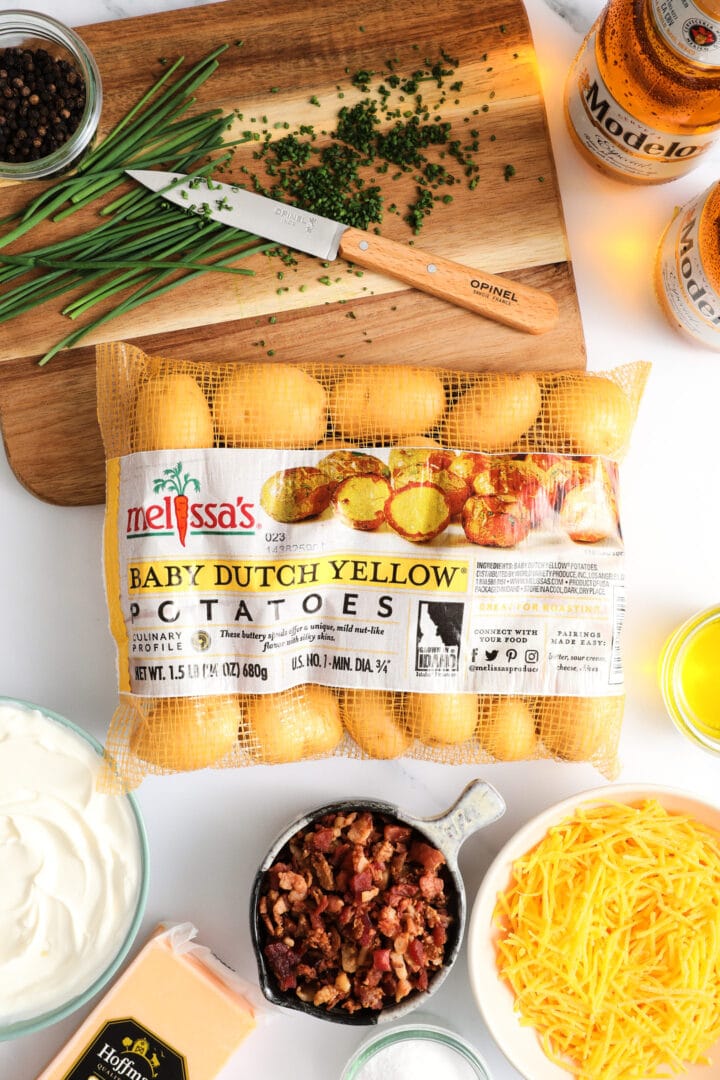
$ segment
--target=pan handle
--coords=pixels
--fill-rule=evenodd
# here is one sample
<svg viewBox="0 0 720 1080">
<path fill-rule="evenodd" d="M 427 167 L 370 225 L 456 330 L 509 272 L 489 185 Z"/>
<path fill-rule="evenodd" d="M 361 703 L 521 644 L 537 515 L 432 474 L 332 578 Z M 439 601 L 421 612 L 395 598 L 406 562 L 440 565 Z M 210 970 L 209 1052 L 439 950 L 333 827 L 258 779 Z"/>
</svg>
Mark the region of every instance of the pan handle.
<svg viewBox="0 0 720 1080">
<path fill-rule="evenodd" d="M 505 802 L 495 788 L 487 782 L 477 779 L 469 784 L 450 808 L 441 814 L 428 819 L 417 819 L 423 831 L 444 854 L 454 860 L 462 844 L 468 836 L 501 818 L 505 811 Z"/>
</svg>

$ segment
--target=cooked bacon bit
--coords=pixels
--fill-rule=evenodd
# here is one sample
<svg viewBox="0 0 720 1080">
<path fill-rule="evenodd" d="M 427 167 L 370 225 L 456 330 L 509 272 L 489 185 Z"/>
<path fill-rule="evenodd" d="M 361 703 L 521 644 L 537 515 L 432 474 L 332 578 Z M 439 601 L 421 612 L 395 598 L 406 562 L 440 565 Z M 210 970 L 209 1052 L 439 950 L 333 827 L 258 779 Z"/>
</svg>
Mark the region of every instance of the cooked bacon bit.
<svg viewBox="0 0 720 1080">
<path fill-rule="evenodd" d="M 274 920 L 279 923 L 281 916 L 285 914 L 288 910 L 288 905 L 284 896 L 280 896 L 271 907 Z"/>
<path fill-rule="evenodd" d="M 297 873 L 289 871 L 284 871 L 279 874 L 278 883 L 280 889 L 294 893 L 297 898 L 303 898 L 307 893 L 308 885 L 304 877 Z"/>
<path fill-rule="evenodd" d="M 365 844 L 373 831 L 374 826 L 372 816 L 369 812 L 364 812 L 358 816 L 356 820 L 349 828 L 347 834 L 349 840 L 356 844 Z"/>
<path fill-rule="evenodd" d="M 418 887 L 410 883 L 403 883 L 391 886 L 387 893 L 387 903 L 396 908 L 400 905 L 404 898 L 412 897 L 416 895 L 418 891 Z"/>
<path fill-rule="evenodd" d="M 366 810 L 322 817 L 293 836 L 277 861 L 267 872 L 258 910 L 265 933 L 265 956 L 281 992 L 294 992 L 300 999 L 326 1009 L 355 1013 L 361 1010 L 378 1011 L 428 987 L 430 976 L 442 966 L 448 926 L 452 920 L 446 895 L 447 875 L 444 856 L 410 828 Z"/>
<path fill-rule="evenodd" d="M 395 939 L 393 944 L 394 946 L 394 951 L 399 954 L 404 954 L 407 950 L 410 939 L 408 934 L 400 934 Z"/>
<path fill-rule="evenodd" d="M 354 908 L 351 903 L 344 904 L 338 916 L 338 925 L 341 927 L 347 926 L 354 917 Z"/>
<path fill-rule="evenodd" d="M 406 841 L 410 836 L 412 831 L 409 827 L 396 824 L 386 824 L 383 829 L 383 838 L 395 844 Z"/>
<path fill-rule="evenodd" d="M 444 884 L 442 880 L 433 873 L 428 873 L 421 876 L 419 880 L 420 890 L 423 897 L 427 900 L 431 900 L 442 895 L 444 891 Z"/>
<path fill-rule="evenodd" d="M 400 981 L 407 979 L 408 974 L 404 959 L 404 956 L 396 951 L 391 951 L 390 958 L 391 967 Z"/>
<path fill-rule="evenodd" d="M 376 865 L 383 868 L 390 860 L 394 854 L 395 848 L 393 844 L 388 840 L 384 840 L 376 846 L 373 852 L 373 860 Z"/>
<path fill-rule="evenodd" d="M 417 938 L 408 943 L 407 956 L 409 961 L 416 967 L 421 967 L 425 961 L 425 949 L 421 939 Z"/>
<path fill-rule="evenodd" d="M 379 986 L 383 981 L 385 977 L 385 973 L 380 970 L 375 968 L 371 968 L 364 977 L 362 985 L 374 987 Z"/>
<path fill-rule="evenodd" d="M 375 969 L 382 971 L 391 971 L 390 956 L 390 949 L 384 948 L 386 949 L 375 949 L 373 952 L 373 965 Z"/>
<path fill-rule="evenodd" d="M 369 868 L 352 876 L 350 883 L 350 887 L 355 894 L 361 894 L 372 886 L 372 874 Z"/>
<path fill-rule="evenodd" d="M 269 943 L 265 948 L 265 955 L 277 979 L 281 992 L 296 988 L 296 975 L 294 969 L 299 962 L 297 955 L 281 942 Z"/>
<path fill-rule="evenodd" d="M 341 961 L 343 971 L 353 974 L 358 969 L 358 951 L 354 945 L 347 943 L 342 945 L 341 954 Z"/>
<path fill-rule="evenodd" d="M 322 828 L 310 834 L 308 838 L 308 844 L 312 846 L 316 852 L 325 854 L 329 851 L 336 837 L 336 833 L 334 829 L 330 828 Z"/>
<path fill-rule="evenodd" d="M 380 1011 L 385 1003 L 383 991 L 378 987 L 373 987 L 359 986 L 357 996 L 361 1007 L 375 1011 Z"/>
<path fill-rule="evenodd" d="M 377 923 L 380 933 L 389 938 L 394 938 L 400 931 L 400 921 L 397 912 L 391 906 L 385 906 L 381 911 L 378 918 Z"/>
<path fill-rule="evenodd" d="M 413 861 L 418 862 L 429 872 L 432 872 L 445 863 L 445 859 L 442 853 L 428 844 L 421 841 L 414 841 L 410 849 L 410 857 Z"/>
<path fill-rule="evenodd" d="M 320 886 L 324 889 L 330 891 L 334 890 L 335 886 L 335 877 L 333 871 L 324 855 L 319 852 L 311 856 L 311 863 L 315 878 Z"/>
<path fill-rule="evenodd" d="M 360 921 L 362 928 L 362 933 L 360 937 L 360 942 L 361 946 L 366 948 L 370 947 L 373 941 L 375 934 L 373 926 L 368 914 L 366 912 L 362 912 L 360 916 Z"/>
<path fill-rule="evenodd" d="M 317 1006 L 325 1005 L 328 1007 L 332 1007 L 340 997 L 340 991 L 334 986 L 323 986 L 315 995 L 313 999 L 313 1004 Z"/>
<path fill-rule="evenodd" d="M 357 873 L 361 873 L 370 868 L 370 864 L 363 848 L 358 845 L 354 845 L 349 860 L 351 868 Z"/>
<path fill-rule="evenodd" d="M 412 872 L 406 868 L 406 864 L 408 855 L 407 851 L 402 851 L 393 856 L 390 865 L 390 871 L 391 879 L 396 883 L 402 883 L 408 876 Z"/>
</svg>

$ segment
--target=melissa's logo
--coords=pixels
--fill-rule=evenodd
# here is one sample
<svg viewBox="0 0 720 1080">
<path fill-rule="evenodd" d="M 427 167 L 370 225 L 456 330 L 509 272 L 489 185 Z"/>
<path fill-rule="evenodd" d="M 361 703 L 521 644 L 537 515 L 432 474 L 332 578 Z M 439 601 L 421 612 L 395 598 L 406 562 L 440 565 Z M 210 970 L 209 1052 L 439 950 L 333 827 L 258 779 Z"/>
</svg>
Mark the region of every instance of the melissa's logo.
<svg viewBox="0 0 720 1080">
<path fill-rule="evenodd" d="M 138 539 L 151 536 L 168 536 L 177 535 L 181 545 L 185 548 L 187 535 L 254 535 L 255 529 L 254 503 L 247 502 L 243 496 L 236 496 L 234 501 L 191 501 L 190 494 L 200 494 L 201 486 L 199 481 L 183 470 L 182 463 L 178 462 L 176 466 L 164 470 L 162 476 L 153 480 L 153 494 L 160 495 L 168 491 L 161 500 L 127 508 L 126 539 Z"/>
</svg>

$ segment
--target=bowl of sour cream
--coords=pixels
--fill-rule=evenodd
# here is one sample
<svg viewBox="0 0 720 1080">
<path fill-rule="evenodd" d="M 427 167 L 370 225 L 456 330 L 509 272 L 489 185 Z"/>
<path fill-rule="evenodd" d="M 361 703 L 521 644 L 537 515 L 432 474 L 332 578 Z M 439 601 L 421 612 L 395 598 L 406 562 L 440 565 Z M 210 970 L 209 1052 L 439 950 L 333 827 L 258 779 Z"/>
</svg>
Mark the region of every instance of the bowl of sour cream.
<svg viewBox="0 0 720 1080">
<path fill-rule="evenodd" d="M 145 831 L 136 801 L 130 794 L 107 794 L 98 788 L 98 778 L 103 767 L 104 749 L 94 738 L 73 723 L 47 709 L 16 699 L 0 698 L 0 1040 L 39 1030 L 74 1011 L 100 990 L 120 966 L 134 940 L 144 912 L 148 886 L 148 849 Z"/>
</svg>

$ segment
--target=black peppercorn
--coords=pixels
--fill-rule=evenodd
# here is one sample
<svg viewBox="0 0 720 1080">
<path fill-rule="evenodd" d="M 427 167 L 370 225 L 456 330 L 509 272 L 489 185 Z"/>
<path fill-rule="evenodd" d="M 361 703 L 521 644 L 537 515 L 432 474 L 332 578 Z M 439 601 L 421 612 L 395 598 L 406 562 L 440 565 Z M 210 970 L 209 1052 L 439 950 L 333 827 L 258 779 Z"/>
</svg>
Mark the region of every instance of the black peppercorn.
<svg viewBox="0 0 720 1080">
<path fill-rule="evenodd" d="M 0 130 L 3 134 L 3 140 L 0 144 L 0 160 L 14 162 L 20 160 L 35 160 L 45 157 L 67 141 L 78 127 L 85 108 L 85 87 L 82 75 L 68 60 L 53 57 L 44 49 L 29 49 L 7 48 L 0 51 Z"/>
</svg>

